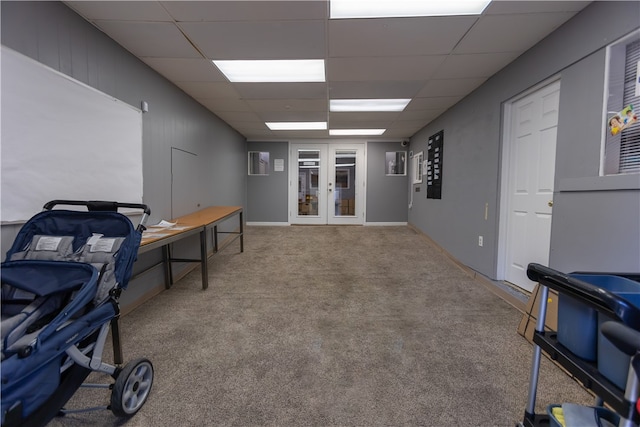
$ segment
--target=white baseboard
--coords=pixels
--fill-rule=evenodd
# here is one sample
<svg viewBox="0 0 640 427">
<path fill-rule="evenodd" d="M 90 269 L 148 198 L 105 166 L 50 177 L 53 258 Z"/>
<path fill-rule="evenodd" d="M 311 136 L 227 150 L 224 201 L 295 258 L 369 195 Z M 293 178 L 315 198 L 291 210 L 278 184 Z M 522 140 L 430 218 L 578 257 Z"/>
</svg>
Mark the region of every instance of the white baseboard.
<svg viewBox="0 0 640 427">
<path fill-rule="evenodd" d="M 367 222 L 363 225 L 368 226 L 406 226 L 409 224 L 406 222 Z"/>
<path fill-rule="evenodd" d="M 292 224 L 286 222 L 247 222 L 246 225 L 249 226 L 288 226 Z M 364 225 L 367 226 L 406 226 L 409 224 L 406 222 L 365 222 Z"/>
</svg>

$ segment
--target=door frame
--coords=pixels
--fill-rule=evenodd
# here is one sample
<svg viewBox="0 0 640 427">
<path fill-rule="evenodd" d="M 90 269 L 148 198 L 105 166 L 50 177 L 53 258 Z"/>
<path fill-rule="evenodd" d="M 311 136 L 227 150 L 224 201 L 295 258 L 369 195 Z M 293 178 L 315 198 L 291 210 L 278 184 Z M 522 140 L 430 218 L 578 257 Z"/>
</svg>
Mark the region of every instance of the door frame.
<svg viewBox="0 0 640 427">
<path fill-rule="evenodd" d="M 289 168 L 288 191 L 288 223 L 298 225 L 364 225 L 366 214 L 366 182 L 367 172 L 366 168 L 367 162 L 367 142 L 360 140 L 300 140 L 296 141 L 289 141 Z M 335 149 L 344 149 L 350 149 L 357 148 L 361 149 L 360 163 L 356 165 L 356 172 L 360 178 L 361 189 L 356 200 L 356 215 L 330 220 L 329 209 L 330 205 L 329 200 L 328 183 L 334 180 L 328 175 L 332 170 L 331 165 L 336 161 L 330 157 L 335 153 Z M 299 221 L 297 202 L 298 162 L 297 150 L 301 148 L 320 151 L 324 155 L 325 159 L 319 174 L 318 191 L 325 195 L 318 198 L 318 216 L 311 216 Z"/>
<path fill-rule="evenodd" d="M 340 144 L 329 144 L 327 156 L 328 160 L 327 165 L 327 174 L 328 182 L 333 184 L 333 192 L 336 191 L 335 179 L 330 178 L 335 170 L 335 159 L 336 150 L 362 150 L 360 155 L 356 155 L 356 178 L 354 183 L 355 197 L 354 201 L 356 209 L 353 216 L 335 216 L 335 206 L 330 199 L 333 193 L 327 192 L 327 224 L 332 225 L 363 225 L 365 211 L 364 207 L 366 182 L 366 173 L 365 169 L 366 159 L 366 143 L 342 143 Z"/>
<path fill-rule="evenodd" d="M 508 227 L 509 207 L 510 198 L 509 191 L 509 181 L 511 170 L 511 166 L 509 161 L 511 153 L 513 140 L 511 140 L 513 108 L 514 104 L 524 98 L 550 85 L 561 82 L 561 75 L 554 75 L 544 81 L 509 99 L 503 103 L 502 125 L 502 132 L 500 181 L 498 238 L 496 274 L 496 280 L 506 280 Z M 551 220 L 553 224 L 553 214 Z"/>
</svg>

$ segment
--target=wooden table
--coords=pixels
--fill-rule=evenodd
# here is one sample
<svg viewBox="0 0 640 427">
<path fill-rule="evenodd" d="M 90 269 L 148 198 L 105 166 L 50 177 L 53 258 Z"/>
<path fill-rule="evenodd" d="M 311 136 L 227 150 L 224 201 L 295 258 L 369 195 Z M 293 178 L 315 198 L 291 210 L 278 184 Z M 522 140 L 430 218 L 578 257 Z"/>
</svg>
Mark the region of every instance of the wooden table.
<svg viewBox="0 0 640 427">
<path fill-rule="evenodd" d="M 158 235 L 143 236 L 138 253 L 144 253 L 157 248 L 162 248 L 162 262 L 164 267 L 165 287 L 170 288 L 173 283 L 173 276 L 171 264 L 175 262 L 197 262 L 201 263 L 202 285 L 203 290 L 208 288 L 208 272 L 207 263 L 208 259 L 207 236 L 207 231 L 211 229 L 214 244 L 213 253 L 214 255 L 235 240 L 240 238 L 240 252 L 244 251 L 243 232 L 244 228 L 243 219 L 243 209 L 239 206 L 212 206 L 181 217 L 176 218 L 170 221 L 174 226 L 166 228 L 155 228 L 149 227 L 149 231 Z M 171 253 L 171 243 L 180 240 L 198 233 L 200 237 L 200 259 L 172 258 Z M 222 222 L 235 216 L 239 217 L 239 230 L 228 232 L 218 230 L 218 225 Z M 219 247 L 218 234 L 230 234 L 236 236 L 226 242 L 223 247 Z"/>
</svg>

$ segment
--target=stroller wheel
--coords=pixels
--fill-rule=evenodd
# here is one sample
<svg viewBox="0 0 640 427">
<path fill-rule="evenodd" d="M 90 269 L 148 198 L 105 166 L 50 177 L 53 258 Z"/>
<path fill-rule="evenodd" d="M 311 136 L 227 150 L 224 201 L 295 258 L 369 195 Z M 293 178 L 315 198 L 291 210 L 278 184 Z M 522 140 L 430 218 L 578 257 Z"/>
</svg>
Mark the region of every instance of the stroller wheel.
<svg viewBox="0 0 640 427">
<path fill-rule="evenodd" d="M 135 414 L 144 404 L 150 392 L 153 381 L 153 367 L 150 361 L 144 358 L 140 358 L 127 363 L 116 379 L 112 392 L 110 409 L 117 417 L 129 417 Z"/>
</svg>

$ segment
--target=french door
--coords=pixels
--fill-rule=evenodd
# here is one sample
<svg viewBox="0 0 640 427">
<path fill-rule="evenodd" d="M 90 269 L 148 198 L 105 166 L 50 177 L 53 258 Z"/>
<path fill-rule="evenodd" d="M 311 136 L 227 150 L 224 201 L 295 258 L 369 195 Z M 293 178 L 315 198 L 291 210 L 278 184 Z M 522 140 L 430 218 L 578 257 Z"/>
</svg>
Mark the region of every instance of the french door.
<svg viewBox="0 0 640 427">
<path fill-rule="evenodd" d="M 330 144 L 296 143 L 291 145 L 290 160 L 291 158 L 289 200 L 290 224 L 349 224 L 362 225 L 364 220 L 364 144 Z"/>
</svg>

